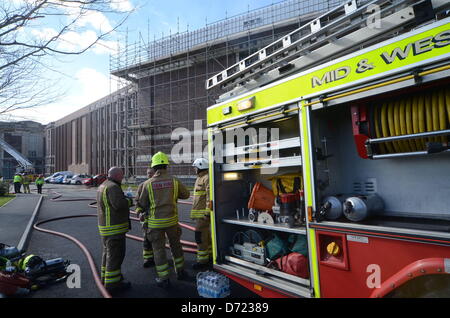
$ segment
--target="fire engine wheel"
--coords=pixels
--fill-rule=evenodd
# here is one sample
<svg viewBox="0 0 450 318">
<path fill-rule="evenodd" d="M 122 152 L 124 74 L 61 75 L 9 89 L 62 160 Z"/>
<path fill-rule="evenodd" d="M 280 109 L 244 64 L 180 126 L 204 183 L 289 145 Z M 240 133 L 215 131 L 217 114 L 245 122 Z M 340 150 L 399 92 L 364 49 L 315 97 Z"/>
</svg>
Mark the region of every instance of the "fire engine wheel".
<svg viewBox="0 0 450 318">
<path fill-rule="evenodd" d="M 391 137 L 395 136 L 443 130 L 450 128 L 450 88 L 435 90 L 430 93 L 422 93 L 406 98 L 386 102 L 380 105 L 373 105 L 371 108 L 371 127 L 373 127 L 371 134 L 373 138 Z M 387 142 L 379 144 L 378 151 L 380 154 L 389 153 L 402 153 L 426 150 L 425 142 L 447 142 L 446 136 L 434 137 Z"/>
<path fill-rule="evenodd" d="M 424 276 L 418 277 L 406 283 L 385 296 L 387 298 L 450 298 L 450 275 L 426 275 Z"/>
</svg>

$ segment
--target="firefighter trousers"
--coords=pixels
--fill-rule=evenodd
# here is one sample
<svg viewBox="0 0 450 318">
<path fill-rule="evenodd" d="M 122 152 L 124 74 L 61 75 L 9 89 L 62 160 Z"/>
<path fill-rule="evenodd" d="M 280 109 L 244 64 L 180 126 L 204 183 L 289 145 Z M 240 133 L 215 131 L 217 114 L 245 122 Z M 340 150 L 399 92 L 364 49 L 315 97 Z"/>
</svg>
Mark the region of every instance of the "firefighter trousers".
<svg viewBox="0 0 450 318">
<path fill-rule="evenodd" d="M 154 259 L 154 255 L 152 245 L 148 231 L 144 227 L 143 229 L 143 256 L 144 262 L 148 260 L 150 260 Z"/>
<path fill-rule="evenodd" d="M 195 240 L 197 244 L 197 263 L 204 264 L 210 262 L 211 252 L 211 234 L 210 221 L 210 217 L 206 217 L 200 218 L 195 219 Z"/>
<path fill-rule="evenodd" d="M 182 231 L 178 224 L 167 228 L 160 228 L 156 229 L 148 228 L 148 234 L 152 245 L 154 256 L 154 260 L 158 278 L 164 280 L 169 278 L 169 265 L 165 249 L 166 236 L 169 242 L 173 260 L 175 269 L 177 273 L 184 269 L 184 257 L 182 247 L 180 240 Z"/>
<path fill-rule="evenodd" d="M 101 274 L 101 279 L 103 284 L 107 287 L 114 287 L 118 285 L 123 279 L 121 271 L 121 266 L 123 262 L 125 256 L 126 250 L 126 237 L 124 233 L 119 235 L 107 236 L 102 237 L 103 249 L 102 257 Z"/>
<path fill-rule="evenodd" d="M 22 184 L 19 182 L 14 182 L 14 187 L 15 193 L 20 193 L 20 191 Z"/>
<path fill-rule="evenodd" d="M 24 192 L 25 193 L 31 193 L 30 190 L 30 185 L 28 184 L 23 184 Z"/>
</svg>

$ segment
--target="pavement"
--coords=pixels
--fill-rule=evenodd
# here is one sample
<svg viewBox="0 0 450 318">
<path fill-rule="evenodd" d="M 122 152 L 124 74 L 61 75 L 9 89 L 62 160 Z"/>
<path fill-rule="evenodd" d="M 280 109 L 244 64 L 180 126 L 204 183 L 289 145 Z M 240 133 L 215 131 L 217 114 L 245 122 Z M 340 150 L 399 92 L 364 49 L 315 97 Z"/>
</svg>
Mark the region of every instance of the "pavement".
<svg viewBox="0 0 450 318">
<path fill-rule="evenodd" d="M 26 297 L 37 298 L 98 298 L 102 297 L 95 284 L 86 258 L 79 248 L 71 241 L 64 238 L 32 230 L 30 236 L 27 254 L 33 254 L 38 255 L 45 259 L 62 258 L 70 260 L 71 264 L 78 264 L 81 270 L 81 288 L 69 288 L 64 281 L 32 293 Z M 122 298 L 200 298 L 197 293 L 195 279 L 197 272 L 190 268 L 195 262 L 195 254 L 185 253 L 185 262 L 187 271 L 190 277 L 189 281 L 178 281 L 172 267 L 170 279 L 172 285 L 168 290 L 157 287 L 155 281 L 156 273 L 154 268 L 142 268 L 142 243 L 128 239 L 126 255 L 122 268 L 122 272 L 126 280 L 132 282 L 132 288 L 116 296 Z M 43 194 L 45 195 L 35 222 L 50 218 L 80 214 L 96 214 L 96 210 L 88 206 L 89 201 L 53 201 L 49 199 L 55 196 L 54 191 L 64 195 L 61 199 L 80 198 L 88 198 L 95 202 L 96 189 L 90 189 L 83 186 L 65 185 L 51 185 L 45 184 Z M 1 241 L 14 246 L 19 241 L 40 196 L 34 194 L 28 195 L 22 194 L 0 210 L 0 221 Z M 84 218 L 67 219 L 45 224 L 40 227 L 72 235 L 86 245 L 93 257 L 99 270 L 101 260 L 101 240 L 98 232 L 96 216 Z M 256 298 L 255 294 L 230 280 L 231 285 L 232 297 L 243 298 Z M 189 217 L 190 205 L 180 204 L 179 208 L 180 222 L 193 225 Z M 138 236 L 142 236 L 141 225 L 133 220 L 132 229 L 129 233 Z M 183 229 L 182 240 L 194 241 L 194 232 Z M 169 258 L 171 252 L 166 250 Z"/>
<path fill-rule="evenodd" d="M 2 243 L 13 246 L 18 246 L 23 234 L 26 229 L 35 207 L 41 196 L 33 193 L 31 194 L 17 194 L 15 199 L 12 200 L 0 208 L 0 243 Z"/>
</svg>

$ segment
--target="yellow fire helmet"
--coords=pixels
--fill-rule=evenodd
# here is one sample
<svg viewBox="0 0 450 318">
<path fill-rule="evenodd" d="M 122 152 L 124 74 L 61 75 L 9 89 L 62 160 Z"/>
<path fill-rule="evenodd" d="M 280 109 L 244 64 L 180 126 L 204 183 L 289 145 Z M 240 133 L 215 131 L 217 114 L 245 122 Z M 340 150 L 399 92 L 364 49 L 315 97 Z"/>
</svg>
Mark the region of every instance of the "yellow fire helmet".
<svg viewBox="0 0 450 318">
<path fill-rule="evenodd" d="M 151 167 L 153 168 L 154 166 L 161 165 L 168 165 L 169 163 L 169 159 L 167 155 L 162 152 L 159 152 L 154 155 L 153 156 L 151 162 Z"/>
</svg>

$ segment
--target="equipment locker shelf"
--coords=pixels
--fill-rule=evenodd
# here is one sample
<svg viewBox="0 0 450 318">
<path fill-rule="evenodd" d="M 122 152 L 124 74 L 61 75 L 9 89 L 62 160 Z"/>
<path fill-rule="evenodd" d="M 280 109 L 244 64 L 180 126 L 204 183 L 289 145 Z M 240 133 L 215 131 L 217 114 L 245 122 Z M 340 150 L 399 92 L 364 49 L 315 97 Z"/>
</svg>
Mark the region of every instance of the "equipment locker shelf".
<svg viewBox="0 0 450 318">
<path fill-rule="evenodd" d="M 292 137 L 294 138 L 280 139 L 282 140 L 271 141 L 264 143 L 251 145 L 238 147 L 235 148 L 230 145 L 225 145 L 224 154 L 225 156 L 236 155 L 241 155 L 260 152 L 277 150 L 293 148 L 300 148 L 300 137 Z M 231 155 L 230 153 L 231 150 Z"/>
<path fill-rule="evenodd" d="M 222 219 L 223 224 L 224 223 L 233 224 L 258 228 L 269 230 L 272 230 L 284 232 L 297 234 L 301 234 L 306 235 L 306 228 L 304 227 L 297 227 L 289 228 L 288 226 L 279 224 L 264 224 L 256 222 L 246 221 L 242 220 L 230 219 L 224 218 L 226 219 Z"/>
<path fill-rule="evenodd" d="M 237 264 L 257 271 L 261 273 L 262 272 L 274 275 L 275 276 L 285 279 L 287 279 L 292 282 L 293 281 L 296 283 L 307 286 L 311 283 L 309 279 L 305 279 L 298 277 L 293 276 L 280 271 L 275 270 L 253 263 L 245 261 L 235 257 L 230 256 L 226 256 L 225 259 L 231 263 Z"/>
<path fill-rule="evenodd" d="M 293 167 L 301 165 L 301 156 L 291 156 L 293 157 L 271 158 L 263 159 L 252 161 L 238 163 L 234 163 L 224 164 L 221 167 L 221 171 L 225 172 L 243 170 L 248 170 L 262 168 L 260 169 L 269 168 L 274 168 Z"/>
</svg>

